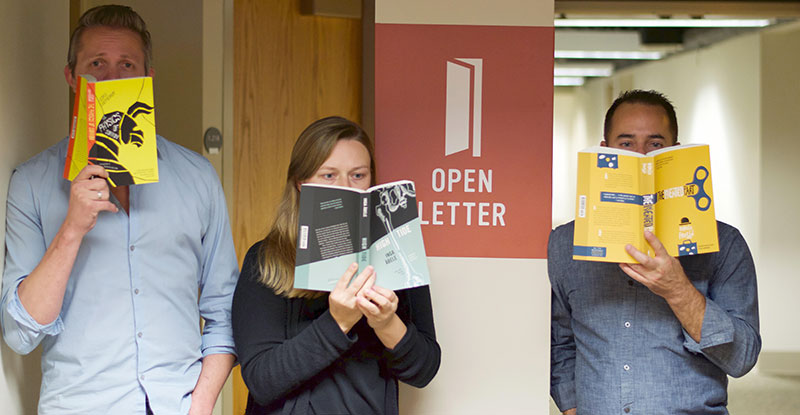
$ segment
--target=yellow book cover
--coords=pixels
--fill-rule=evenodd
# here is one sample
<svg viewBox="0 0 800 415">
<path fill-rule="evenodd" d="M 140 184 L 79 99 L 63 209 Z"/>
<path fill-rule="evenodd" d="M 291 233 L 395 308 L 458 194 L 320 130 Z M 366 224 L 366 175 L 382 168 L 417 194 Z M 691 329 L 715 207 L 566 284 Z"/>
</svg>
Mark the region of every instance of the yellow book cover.
<svg viewBox="0 0 800 415">
<path fill-rule="evenodd" d="M 81 75 L 78 80 L 68 153 L 65 165 L 64 177 L 71 180 L 89 163 L 103 166 L 109 173 L 109 184 L 115 186 L 158 182 L 158 170 L 152 77 L 143 77 L 98 81 L 88 75 Z"/>
<path fill-rule="evenodd" d="M 598 146 L 586 149 L 578 153 L 578 177 L 573 255 L 573 259 L 608 262 L 629 263 L 637 262 L 625 250 L 625 245 L 630 244 L 649 255 L 655 255 L 643 236 L 644 228 L 653 231 L 671 256 L 699 254 L 718 251 L 718 237 L 714 209 L 708 145 L 680 145 L 657 150 L 644 155 L 627 150 Z"/>
</svg>

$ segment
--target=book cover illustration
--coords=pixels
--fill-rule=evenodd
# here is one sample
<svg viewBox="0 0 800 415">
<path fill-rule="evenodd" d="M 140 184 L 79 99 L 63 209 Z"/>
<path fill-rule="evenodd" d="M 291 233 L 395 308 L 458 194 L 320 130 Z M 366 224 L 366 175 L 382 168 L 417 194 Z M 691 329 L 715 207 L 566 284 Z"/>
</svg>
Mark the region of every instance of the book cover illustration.
<svg viewBox="0 0 800 415">
<path fill-rule="evenodd" d="M 395 290 L 430 284 L 430 280 L 413 182 L 399 181 L 372 187 L 364 191 L 343 187 L 307 184 L 301 186 L 298 238 L 294 287 L 303 289 L 331 291 L 346 269 L 352 262 L 358 262 L 360 271 L 369 264 L 375 268 L 377 278 L 376 285 Z"/>
<path fill-rule="evenodd" d="M 644 155 L 627 150 L 598 146 L 581 151 L 578 155 L 578 179 L 573 259 L 594 261 L 636 263 L 624 250 L 628 243 L 651 256 L 656 255 L 643 236 L 644 229 L 654 232 L 671 256 L 692 255 L 718 251 L 718 238 L 714 209 L 708 145 L 682 145 L 664 148 Z"/>
<path fill-rule="evenodd" d="M 98 81 L 88 75 L 81 75 L 78 79 L 68 153 L 63 176 L 71 181 L 88 163 L 103 166 L 109 174 L 109 184 L 116 186 L 158 182 L 158 171 L 152 77 L 143 77 Z"/>
</svg>

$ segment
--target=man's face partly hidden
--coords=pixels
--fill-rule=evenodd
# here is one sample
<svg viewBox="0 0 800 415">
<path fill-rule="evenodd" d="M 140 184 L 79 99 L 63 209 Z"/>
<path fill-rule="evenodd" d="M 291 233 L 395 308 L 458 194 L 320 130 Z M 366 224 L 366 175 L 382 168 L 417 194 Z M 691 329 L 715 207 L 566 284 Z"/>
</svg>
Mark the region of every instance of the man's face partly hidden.
<svg viewBox="0 0 800 415">
<path fill-rule="evenodd" d="M 644 154 L 664 147 L 678 144 L 670 130 L 669 120 L 666 111 L 661 106 L 636 103 L 624 103 L 618 106 L 612 117 L 610 130 L 608 136 L 608 141 L 602 141 L 600 145 L 625 149 Z"/>
<path fill-rule="evenodd" d="M 128 29 L 102 26 L 86 28 L 81 36 L 79 49 L 77 53 L 76 65 L 73 73 L 67 64 L 64 70 L 65 77 L 71 88 L 75 91 L 77 76 L 87 74 L 94 76 L 98 81 L 143 76 L 154 76 L 154 70 L 150 67 L 146 74 L 145 67 L 145 55 L 141 38 L 134 32 Z"/>
</svg>

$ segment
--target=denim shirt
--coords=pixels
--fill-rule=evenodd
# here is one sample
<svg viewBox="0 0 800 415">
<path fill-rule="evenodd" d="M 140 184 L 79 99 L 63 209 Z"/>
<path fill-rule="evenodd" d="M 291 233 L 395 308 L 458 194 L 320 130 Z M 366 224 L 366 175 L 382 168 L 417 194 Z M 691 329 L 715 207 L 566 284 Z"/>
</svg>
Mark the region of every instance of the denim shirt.
<svg viewBox="0 0 800 415">
<path fill-rule="evenodd" d="M 705 414 L 727 414 L 727 374 L 737 378 L 747 373 L 755 365 L 761 345 L 759 326 L 755 269 L 748 247 L 737 229 L 718 221 L 720 252 L 678 258 L 684 271 L 697 290 L 705 296 L 706 304 L 700 343 L 694 341 L 685 331 L 665 300 L 625 274 L 617 264 L 572 260 L 574 222 L 555 228 L 550 236 L 548 252 L 548 269 L 552 287 L 551 356 L 551 395 L 561 411 L 577 407 L 579 414 Z"/>
<path fill-rule="evenodd" d="M 66 287 L 61 311 L 54 321 L 43 326 L 31 317 L 20 301 L 16 288 L 38 264 L 64 220 L 69 202 L 70 182 L 62 177 L 68 140 L 63 140 L 17 168 L 12 176 L 8 195 L 6 250 L 0 317 L 5 342 L 18 353 L 27 353 L 42 344 L 42 376 L 38 414 L 145 414 L 145 394 L 156 414 L 187 414 L 191 401 L 191 393 L 199 377 L 203 355 L 234 353 L 230 311 L 238 270 L 224 196 L 213 166 L 199 155 L 158 136 L 159 183 L 130 186 L 130 204 L 128 214 L 118 204 L 119 212 L 100 212 L 95 226 L 84 236 Z M 206 320 L 201 334 L 200 316 Z"/>
</svg>

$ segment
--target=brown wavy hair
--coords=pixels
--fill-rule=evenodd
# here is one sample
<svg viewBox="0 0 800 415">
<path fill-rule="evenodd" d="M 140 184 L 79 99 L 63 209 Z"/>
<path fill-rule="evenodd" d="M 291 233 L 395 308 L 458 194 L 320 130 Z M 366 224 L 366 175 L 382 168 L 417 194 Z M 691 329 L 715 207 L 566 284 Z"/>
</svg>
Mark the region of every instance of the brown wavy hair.
<svg viewBox="0 0 800 415">
<path fill-rule="evenodd" d="M 342 117 L 334 116 L 318 120 L 309 125 L 300 135 L 293 147 L 284 190 L 275 219 L 269 232 L 262 242 L 259 258 L 260 268 L 259 281 L 277 294 L 291 298 L 300 297 L 310 298 L 322 296 L 323 292 L 297 289 L 293 288 L 297 236 L 299 201 L 299 184 L 312 177 L 328 158 L 339 140 L 354 140 L 364 145 L 369 154 L 370 160 L 371 185 L 375 184 L 375 164 L 373 144 L 365 131 L 357 124 Z"/>
</svg>

